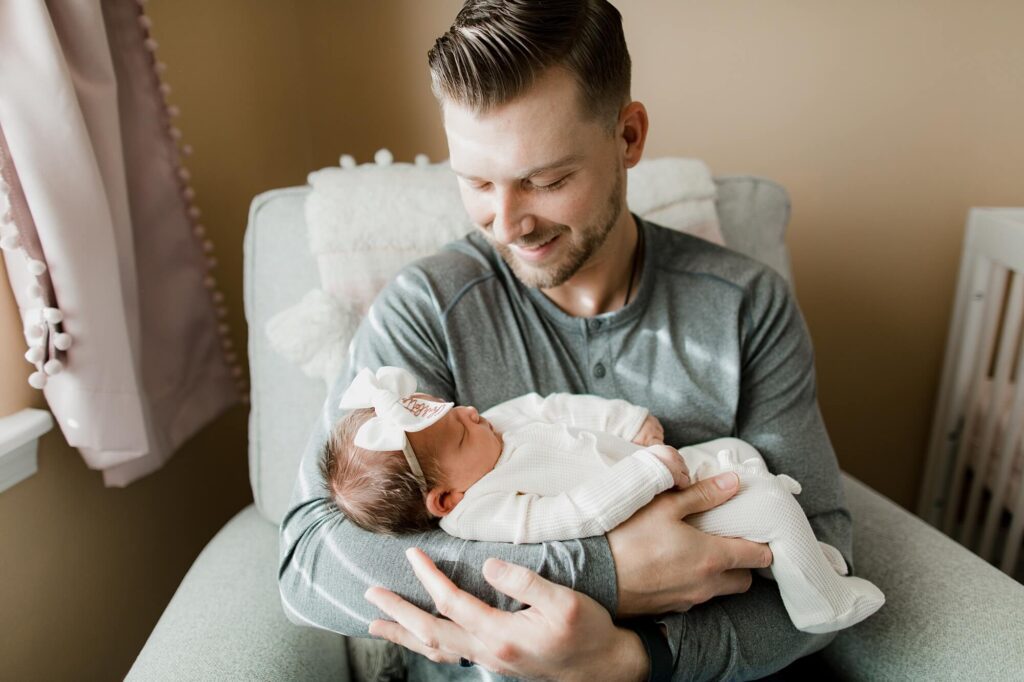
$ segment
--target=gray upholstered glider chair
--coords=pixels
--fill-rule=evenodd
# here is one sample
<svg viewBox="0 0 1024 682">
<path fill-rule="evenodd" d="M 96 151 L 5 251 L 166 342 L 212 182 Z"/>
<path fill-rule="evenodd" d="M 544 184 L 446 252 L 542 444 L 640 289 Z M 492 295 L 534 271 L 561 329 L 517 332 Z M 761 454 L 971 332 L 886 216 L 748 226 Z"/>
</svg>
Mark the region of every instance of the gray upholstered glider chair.
<svg viewBox="0 0 1024 682">
<path fill-rule="evenodd" d="M 255 503 L 239 512 L 204 549 L 182 582 L 128 675 L 131 680 L 348 680 L 347 660 L 341 636 L 291 624 L 281 610 L 276 580 L 278 549 L 277 526 L 285 509 L 307 433 L 325 398 L 323 382 L 304 376 L 269 348 L 264 329 L 268 318 L 299 300 L 306 291 L 318 286 L 316 265 L 307 249 L 303 206 L 310 187 L 293 187 L 266 192 L 253 199 L 245 241 L 245 295 L 252 387 L 248 463 Z M 857 573 L 877 584 L 888 596 L 884 609 L 863 623 L 840 633 L 832 645 L 803 664 L 831 679 L 900 680 L 1024 679 L 1024 588 L 859 481 L 846 477 L 844 483 L 855 526 L 855 560 Z M 771 181 L 752 177 L 717 177 L 719 218 L 728 245 L 790 274 L 783 238 L 790 211 L 786 190 Z"/>
</svg>

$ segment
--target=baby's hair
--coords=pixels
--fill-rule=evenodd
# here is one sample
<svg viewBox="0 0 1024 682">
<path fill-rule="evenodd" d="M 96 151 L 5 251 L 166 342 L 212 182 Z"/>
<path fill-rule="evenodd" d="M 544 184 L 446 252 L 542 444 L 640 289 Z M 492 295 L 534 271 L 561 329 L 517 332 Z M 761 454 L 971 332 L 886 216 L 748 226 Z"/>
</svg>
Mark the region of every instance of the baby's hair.
<svg viewBox="0 0 1024 682">
<path fill-rule="evenodd" d="M 438 473 L 428 453 L 417 453 L 426 483 L 426 490 L 414 475 L 401 451 L 380 452 L 363 449 L 354 444 L 355 435 L 361 426 L 375 415 L 372 407 L 352 411 L 334 426 L 322 453 L 321 470 L 331 498 L 348 519 L 365 530 L 392 535 L 421 532 L 435 528 L 438 520 L 428 512 L 425 500 L 426 492 L 438 482 Z"/>
</svg>

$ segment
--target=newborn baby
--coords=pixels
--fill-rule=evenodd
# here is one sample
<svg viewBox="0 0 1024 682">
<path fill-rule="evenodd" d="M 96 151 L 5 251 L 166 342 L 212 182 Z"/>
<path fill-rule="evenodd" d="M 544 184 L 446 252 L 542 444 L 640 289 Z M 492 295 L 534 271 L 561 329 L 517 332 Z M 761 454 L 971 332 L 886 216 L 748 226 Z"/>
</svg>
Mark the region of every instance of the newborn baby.
<svg viewBox="0 0 1024 682">
<path fill-rule="evenodd" d="M 687 522 L 704 532 L 768 543 L 775 557 L 769 573 L 778 582 L 782 599 L 796 627 L 807 632 L 829 632 L 853 625 L 878 610 L 885 598 L 872 583 L 848 575 L 845 561 L 837 549 L 818 541 L 794 496 L 801 488 L 790 476 L 770 474 L 756 449 L 739 439 L 725 438 L 676 450 L 660 443 L 663 433 L 660 423 L 643 407 L 587 395 L 525 395 L 496 406 L 481 415 L 471 406 L 457 406 L 415 391 L 416 379 L 403 369 L 386 367 L 375 372 L 363 369 L 341 399 L 341 408 L 354 410 L 337 424 L 324 450 L 324 474 L 334 501 L 350 520 L 370 531 L 394 534 L 427 530 L 438 524 L 447 532 L 463 539 L 528 543 L 564 540 L 603 534 L 620 524 L 662 491 L 732 470 L 740 476 L 740 490 L 731 500 L 707 512 L 687 518 Z"/>
</svg>

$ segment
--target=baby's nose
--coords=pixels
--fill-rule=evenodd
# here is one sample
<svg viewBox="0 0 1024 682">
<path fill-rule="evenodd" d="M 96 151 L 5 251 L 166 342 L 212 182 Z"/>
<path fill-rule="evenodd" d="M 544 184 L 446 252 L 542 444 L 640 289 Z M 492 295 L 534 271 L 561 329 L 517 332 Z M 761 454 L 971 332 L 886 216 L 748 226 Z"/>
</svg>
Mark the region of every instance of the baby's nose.
<svg viewBox="0 0 1024 682">
<path fill-rule="evenodd" d="M 474 422 L 478 423 L 480 420 L 480 416 L 478 410 L 472 406 L 468 406 L 467 409 L 470 419 Z"/>
</svg>

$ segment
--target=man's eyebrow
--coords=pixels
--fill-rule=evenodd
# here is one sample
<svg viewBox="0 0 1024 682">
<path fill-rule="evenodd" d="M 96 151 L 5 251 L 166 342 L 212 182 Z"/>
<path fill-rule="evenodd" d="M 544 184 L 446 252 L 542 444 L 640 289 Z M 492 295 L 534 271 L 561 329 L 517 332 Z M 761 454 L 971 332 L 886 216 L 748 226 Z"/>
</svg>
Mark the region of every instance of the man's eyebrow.
<svg viewBox="0 0 1024 682">
<path fill-rule="evenodd" d="M 584 158 L 582 154 L 573 153 L 558 159 L 552 162 L 547 163 L 528 169 L 521 175 L 519 179 L 527 179 L 531 177 L 550 170 L 560 168 L 580 161 Z M 462 178 L 475 181 L 484 181 L 485 179 L 477 176 L 466 174 L 452 167 L 452 172 Z"/>
</svg>

